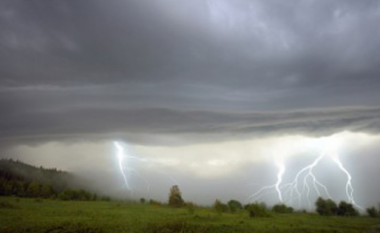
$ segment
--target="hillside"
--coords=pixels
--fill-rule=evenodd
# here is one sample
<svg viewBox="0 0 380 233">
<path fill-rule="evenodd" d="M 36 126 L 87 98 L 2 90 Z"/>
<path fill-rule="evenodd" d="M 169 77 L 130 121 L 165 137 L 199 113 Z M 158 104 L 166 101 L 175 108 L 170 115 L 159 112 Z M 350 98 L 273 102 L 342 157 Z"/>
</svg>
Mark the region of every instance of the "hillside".
<svg viewBox="0 0 380 233">
<path fill-rule="evenodd" d="M 0 196 L 36 197 L 41 198 L 58 198 L 64 200 L 97 200 L 97 195 L 84 190 L 84 186 L 79 185 L 85 183 L 80 178 L 73 175 L 73 174 L 55 169 L 48 169 L 41 167 L 38 168 L 19 161 L 9 160 L 0 160 Z"/>
<path fill-rule="evenodd" d="M 18 161 L 10 160 L 0 160 L 0 177 L 6 180 L 16 180 L 30 182 L 36 182 L 52 186 L 52 188 L 58 192 L 60 192 L 69 187 L 77 187 L 75 180 L 75 176 L 69 173 L 64 171 L 60 171 L 54 168 L 48 169 L 41 167 L 38 168 L 28 164 Z"/>
</svg>

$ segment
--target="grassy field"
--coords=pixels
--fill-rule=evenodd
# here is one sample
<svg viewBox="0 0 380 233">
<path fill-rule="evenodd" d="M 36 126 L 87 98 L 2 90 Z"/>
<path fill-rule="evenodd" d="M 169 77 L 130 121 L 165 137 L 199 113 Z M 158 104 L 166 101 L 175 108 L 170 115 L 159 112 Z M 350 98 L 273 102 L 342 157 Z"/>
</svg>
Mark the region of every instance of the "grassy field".
<svg viewBox="0 0 380 233">
<path fill-rule="evenodd" d="M 313 214 L 298 213 L 288 214 L 275 214 L 271 217 L 265 218 L 250 218 L 246 212 L 231 214 L 226 213 L 218 214 L 207 208 L 196 208 L 192 214 L 187 208 L 175 209 L 165 206 L 157 206 L 146 204 L 119 202 L 114 201 L 108 202 L 83 202 L 16 198 L 12 197 L 0 197 L 0 232 L 46 232 L 53 233 L 86 232 L 111 232 L 115 233 L 130 232 L 164 233 L 177 232 L 213 232 L 217 233 L 230 232 L 328 232 L 380 232 L 380 219 L 365 217 L 323 217 Z"/>
</svg>

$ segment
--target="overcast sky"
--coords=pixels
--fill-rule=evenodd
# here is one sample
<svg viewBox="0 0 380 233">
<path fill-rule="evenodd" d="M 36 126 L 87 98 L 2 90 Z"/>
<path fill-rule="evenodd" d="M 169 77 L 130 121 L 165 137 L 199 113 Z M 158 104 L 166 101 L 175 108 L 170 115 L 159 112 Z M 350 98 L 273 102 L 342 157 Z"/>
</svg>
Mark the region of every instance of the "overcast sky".
<svg viewBox="0 0 380 233">
<path fill-rule="evenodd" d="M 143 164 L 136 165 L 146 178 L 153 179 L 159 169 L 169 176 L 179 177 L 190 198 L 209 201 L 233 182 L 237 191 L 221 197 L 236 196 L 241 199 L 255 192 L 255 187 L 247 187 L 248 182 L 271 184 L 276 182 L 276 169 L 271 152 L 265 153 L 265 147 L 273 148 L 280 143 L 292 144 L 292 163 L 311 163 L 320 150 L 302 151 L 309 156 L 299 156 L 300 151 L 296 148 L 302 141 L 338 134 L 352 144 L 345 163 L 359 178 L 353 182 L 362 190 L 355 191 L 364 205 L 378 202 L 375 197 L 380 195 L 380 186 L 362 187 L 360 180 L 370 179 L 379 175 L 374 169 L 372 174 L 366 164 L 380 163 L 377 153 L 380 127 L 380 2 L 376 0 L 359 1 L 341 0 L 291 0 L 287 1 L 269 0 L 155 0 L 71 1 L 5 0 L 0 2 L 0 133 L 1 157 L 16 158 L 38 165 L 52 166 L 73 171 L 106 172 L 116 188 L 124 192 L 114 156 L 115 152 L 111 142 L 117 140 L 130 147 L 135 155 L 146 160 Z M 174 182 L 162 181 L 160 187 L 150 191 L 165 199 L 166 189 Z M 206 187 L 216 183 L 220 186 L 197 195 L 196 183 Z M 142 195 L 147 195 L 138 179 L 133 175 L 131 181 Z M 286 170 L 299 171 L 299 164 Z M 265 175 L 254 175 L 253 169 Z M 357 160 L 361 156 L 367 156 L 365 160 Z M 354 143 L 369 139 L 366 143 Z M 340 198 L 338 189 L 336 199 Z"/>
</svg>

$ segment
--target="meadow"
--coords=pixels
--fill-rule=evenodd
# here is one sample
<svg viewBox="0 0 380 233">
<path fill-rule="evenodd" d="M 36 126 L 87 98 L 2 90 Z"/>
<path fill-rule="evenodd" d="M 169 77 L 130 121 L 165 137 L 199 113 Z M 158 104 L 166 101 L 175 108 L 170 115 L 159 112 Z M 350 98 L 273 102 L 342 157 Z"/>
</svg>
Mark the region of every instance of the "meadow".
<svg viewBox="0 0 380 233">
<path fill-rule="evenodd" d="M 311 232 L 315 233 L 322 232 L 347 233 L 352 232 L 380 232 L 380 219 L 363 216 L 355 217 L 321 216 L 311 213 L 273 214 L 269 217 L 261 218 L 250 218 L 246 211 L 241 211 L 237 213 L 217 213 L 212 208 L 198 207 L 194 209 L 182 208 L 174 208 L 164 205 L 157 205 L 115 201 L 68 201 L 45 199 L 22 198 L 12 197 L 0 197 L 0 232 L 27 232 L 72 233 L 76 232 L 95 233 L 107 232 L 111 233 L 133 232 L 162 233 L 179 232 L 183 233 L 202 232 L 224 233 L 231 232 Z"/>
</svg>

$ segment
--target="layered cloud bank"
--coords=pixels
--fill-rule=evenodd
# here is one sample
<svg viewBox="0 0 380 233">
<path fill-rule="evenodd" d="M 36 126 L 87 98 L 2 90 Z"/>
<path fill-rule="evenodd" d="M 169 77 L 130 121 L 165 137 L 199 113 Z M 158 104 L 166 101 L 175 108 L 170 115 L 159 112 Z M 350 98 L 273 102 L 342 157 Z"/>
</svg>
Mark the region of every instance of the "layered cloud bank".
<svg viewBox="0 0 380 233">
<path fill-rule="evenodd" d="M 364 132 L 378 134 L 380 129 L 380 108 L 349 108 L 284 112 L 263 112 L 239 113 L 196 111 L 184 111 L 165 109 L 128 109 L 106 108 L 73 109 L 65 110 L 51 108 L 53 109 L 43 109 L 31 112 L 21 109 L 18 114 L 10 113 L 4 113 L 0 124 L 2 133 L 0 140 L 6 142 L 30 140 L 38 142 L 45 141 L 79 141 L 84 138 L 91 140 L 118 139 L 125 140 L 139 144 L 158 144 L 162 143 L 177 144 L 188 144 L 206 141 L 211 141 L 245 139 L 252 137 L 272 135 L 283 135 L 296 134 L 316 136 L 330 135 L 334 133 L 345 131 Z"/>
<path fill-rule="evenodd" d="M 377 132 L 379 128 L 379 112 L 378 105 L 380 82 L 380 55 L 378 51 L 380 39 L 377 27 L 380 16 L 379 1 L 290 1 L 283 3 L 276 1 L 227 1 L 223 0 L 193 1 L 152 1 L 118 0 L 113 2 L 95 1 L 61 1 L 57 2 L 35 1 L 8 1 L 0 3 L 0 84 L 0 142 L 22 141 L 26 142 L 55 140 L 80 139 L 88 140 L 119 137 L 129 139 L 137 143 L 155 143 L 158 135 L 171 137 L 186 136 L 188 140 L 221 140 L 227 135 L 241 137 L 249 135 L 295 133 L 320 135 L 338 132 L 343 130 Z"/>
</svg>

